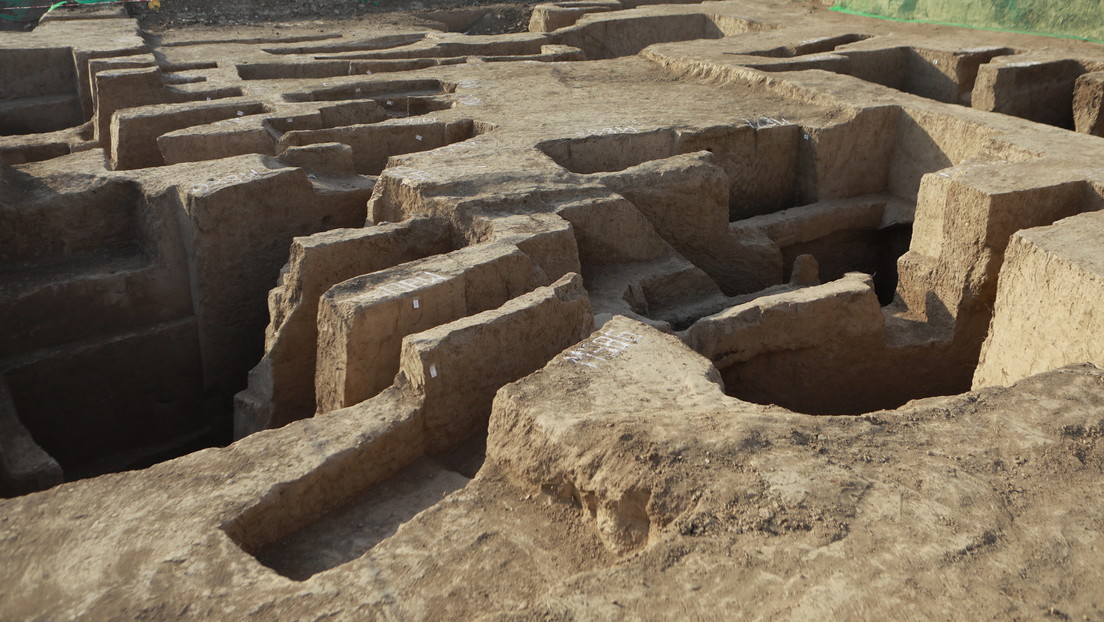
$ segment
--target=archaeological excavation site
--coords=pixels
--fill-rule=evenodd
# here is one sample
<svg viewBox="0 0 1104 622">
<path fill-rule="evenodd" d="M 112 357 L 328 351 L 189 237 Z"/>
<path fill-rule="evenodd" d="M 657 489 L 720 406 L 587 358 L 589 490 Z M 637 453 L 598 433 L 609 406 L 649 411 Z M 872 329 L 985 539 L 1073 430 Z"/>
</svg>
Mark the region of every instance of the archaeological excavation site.
<svg viewBox="0 0 1104 622">
<path fill-rule="evenodd" d="M 1104 212 L 1104 45 L 1094 40 L 876 18 L 838 10 L 831 0 L 572 0 L 516 5 L 355 3 L 345 14 L 318 0 L 283 18 L 236 4 L 72 2 L 0 31 L 0 620 L 1104 620 Z"/>
</svg>

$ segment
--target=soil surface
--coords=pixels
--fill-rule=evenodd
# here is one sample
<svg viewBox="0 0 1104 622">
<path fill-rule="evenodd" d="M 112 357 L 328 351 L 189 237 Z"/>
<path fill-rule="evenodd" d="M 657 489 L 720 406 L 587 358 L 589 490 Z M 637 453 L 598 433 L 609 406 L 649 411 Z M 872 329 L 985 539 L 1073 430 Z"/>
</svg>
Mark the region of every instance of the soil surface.
<svg viewBox="0 0 1104 622">
<path fill-rule="evenodd" d="M 1104 344 L 1104 316 L 1074 296 L 1055 309 L 1053 293 L 1104 291 L 1104 140 L 1077 118 L 1099 116 L 1104 48 L 1086 43 L 864 19 L 827 11 L 820 3 L 751 0 L 631 7 L 598 2 L 540 9 L 571 24 L 526 33 L 532 4 L 310 1 L 299 5 L 167 0 L 159 11 L 135 5 L 138 22 L 112 9 L 74 11 L 0 47 L 3 135 L 0 154 L 0 487 L 0 620 L 515 620 L 1104 619 Z M 234 443 L 192 451 L 213 427 L 229 437 Z"/>
</svg>

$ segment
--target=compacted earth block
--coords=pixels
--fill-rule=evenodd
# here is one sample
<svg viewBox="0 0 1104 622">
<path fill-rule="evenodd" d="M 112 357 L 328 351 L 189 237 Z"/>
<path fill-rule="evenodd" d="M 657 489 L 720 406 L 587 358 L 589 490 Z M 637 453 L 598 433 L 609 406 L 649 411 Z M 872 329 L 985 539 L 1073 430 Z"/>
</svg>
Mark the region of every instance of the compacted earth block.
<svg viewBox="0 0 1104 622">
<path fill-rule="evenodd" d="M 725 0 L 705 3 L 605 0 L 414 10 L 334 20 L 189 27 L 185 2 L 159 21 L 149 8 L 106 4 L 54 9 L 31 30 L 0 34 L 0 620 L 190 620 L 993 619 L 1104 620 L 1104 339 L 1104 47 L 1089 42 L 878 20 L 828 11 L 829 1 Z"/>
</svg>

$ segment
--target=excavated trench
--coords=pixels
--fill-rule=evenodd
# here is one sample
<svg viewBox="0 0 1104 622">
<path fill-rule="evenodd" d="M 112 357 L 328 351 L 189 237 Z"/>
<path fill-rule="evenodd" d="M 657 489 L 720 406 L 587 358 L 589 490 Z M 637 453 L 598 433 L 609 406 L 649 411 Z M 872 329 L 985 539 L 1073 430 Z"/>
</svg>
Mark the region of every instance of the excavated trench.
<svg viewBox="0 0 1104 622">
<path fill-rule="evenodd" d="M 209 617 L 304 615 L 414 618 L 508 616 L 513 609 L 622 616 L 642 592 L 658 599 L 761 604 L 778 577 L 803 575 L 778 611 L 850 612 L 822 599 L 822 586 L 871 577 L 865 562 L 843 569 L 808 552 L 842 551 L 859 560 L 888 541 L 920 541 L 901 582 L 952 574 L 979 583 L 992 559 L 1034 559 L 1054 538 L 1016 533 L 1015 523 L 1051 522 L 1053 473 L 1091 489 L 1093 428 L 1087 399 L 1096 374 L 1067 370 L 1001 389 L 884 412 L 918 398 L 956 394 L 1068 364 L 1055 349 L 1091 359 L 1101 267 L 1095 252 L 1104 200 L 1103 150 L 1081 120 L 1097 61 L 1063 59 L 989 36 L 977 48 L 903 24 L 880 29 L 832 15 L 809 25 L 751 16 L 753 4 L 641 7 L 633 0 L 585 0 L 538 6 L 529 34 L 476 38 L 439 32 L 320 35 L 316 26 L 236 41 L 172 33 L 139 37 L 121 16 L 45 24 L 72 34 L 61 47 L 39 43 L 58 75 L 21 76 L 6 61 L 33 58 L 0 40 L 0 170 L 0 495 L 17 496 L 69 480 L 175 460 L 9 502 L 14 558 L 52 573 L 13 592 L 34 591 L 44 614 L 174 611 Z M 93 560 L 69 574 L 71 550 Z M 714 571 L 742 549 L 729 574 Z M 920 479 L 907 465 L 931 466 Z"/>
<path fill-rule="evenodd" d="M 0 90 L 0 135 L 11 135 L 44 133 L 76 126 L 84 121 L 81 105 L 76 66 L 71 49 L 61 47 L 47 50 L 0 50 L 0 84 L 4 85 Z M 42 67 L 41 71 L 27 72 L 26 67 Z"/>
<path fill-rule="evenodd" d="M 908 248 L 920 177 L 956 163 L 919 122 L 900 109 L 876 109 L 832 127 L 815 128 L 772 117 L 746 119 L 729 126 L 641 131 L 619 126 L 602 135 L 547 141 L 537 147 L 563 169 L 599 183 L 626 198 L 685 263 L 668 259 L 638 265 L 589 261 L 584 249 L 580 268 L 593 297 L 596 314 L 605 311 L 606 285 L 616 289 L 636 278 L 635 284 L 612 296 L 614 305 L 680 333 L 692 341 L 696 322 L 785 287 L 836 281 L 853 271 L 873 275 L 873 291 L 883 308 L 894 301 L 898 259 Z M 343 144 L 351 148 L 352 174 L 379 176 L 392 155 L 433 149 L 484 134 L 494 127 L 478 121 L 379 125 L 379 121 L 419 116 L 451 108 L 456 85 L 432 79 L 349 82 L 288 91 L 284 99 L 294 103 L 335 102 L 341 109 L 322 109 L 321 127 L 304 127 L 299 116 L 286 117 L 268 104 L 246 101 L 206 114 L 211 102 L 179 105 L 193 108 L 166 114 L 119 116 L 111 137 L 113 161 L 119 170 L 163 166 L 227 155 L 225 134 L 208 134 L 207 128 L 259 119 L 277 147 L 245 141 L 235 151 L 268 153 L 317 145 Z M 171 444 L 188 437 L 187 447 L 228 440 L 228 395 L 241 389 L 243 381 L 193 377 L 174 389 L 160 389 L 156 401 L 166 431 L 126 425 L 138 417 L 119 404 L 136 398 L 103 396 L 77 386 L 62 392 L 85 396 L 120 412 L 117 425 L 79 405 L 35 415 L 49 400 L 32 380 L 38 372 L 10 371 L 15 406 L 34 435 L 73 477 L 149 463 L 176 449 L 150 449 L 148 439 Z M 762 353 L 755 358 L 720 365 L 732 396 L 817 413 L 853 413 L 896 406 L 909 399 L 932 394 L 929 380 L 911 381 L 887 367 L 908 368 L 916 361 L 861 349 L 885 347 L 873 341 L 831 354 L 816 346 Z M 238 64 L 236 73 L 247 81 L 326 77 L 380 71 L 381 65 L 351 67 L 350 63 L 453 59 L 457 51 L 522 55 L 542 52 L 539 41 L 466 49 L 443 47 L 412 54 L 401 50 L 421 37 L 371 41 L 351 48 L 327 43 L 294 49 L 265 49 L 268 54 L 331 54 L 315 63 Z M 368 399 L 387 386 L 398 370 L 398 343 L 395 339 L 370 391 L 346 386 L 339 398 L 320 406 L 322 412 Z M 972 370 L 967 364 L 944 379 L 937 393 L 967 388 Z M 254 359 L 260 347 L 254 336 L 231 345 L 236 360 Z M 224 178 L 207 178 L 190 189 L 200 196 L 226 182 Z M 262 428 L 311 414 L 303 409 L 264 420 Z M 178 350 L 185 360 L 165 363 L 194 371 L 197 351 Z M 357 225 L 347 208 L 344 216 L 323 218 L 320 226 Z M 805 255 L 816 258 L 812 274 L 797 275 L 794 265 Z M 148 245 L 160 234 L 131 232 L 126 244 Z M 879 363 L 855 366 L 861 373 L 825 373 L 865 358 Z M 142 199 L 133 196 L 127 222 L 142 221 Z M 198 410 L 209 423 L 173 428 Z M 810 149 L 810 134 L 830 148 L 828 158 Z M 27 262 L 14 258 L 13 272 L 26 279 Z M 863 39 L 849 36 L 829 41 L 833 49 Z M 458 250 L 451 242 L 413 256 Z M 78 418 L 89 422 L 79 435 L 66 432 Z M 813 384 L 790 377 L 798 369 L 803 377 L 832 378 Z M 74 120 L 55 116 L 46 126 L 72 126 Z M 261 271 L 251 278 L 254 292 L 265 282 Z M 816 52 L 826 43 L 795 51 L 794 56 Z M 184 311 L 176 321 L 186 323 L 199 316 Z M 102 466 L 104 453 L 124 455 Z M 98 213 L 99 202 L 75 209 Z M 197 254 L 196 248 L 183 248 L 185 258 Z M 223 153 L 210 153 L 210 145 L 222 145 Z M 259 176 L 256 168 L 236 180 Z M 114 257 L 113 241 L 102 251 Z M 238 323 L 231 315 L 215 322 Z M 141 458 L 128 458 L 139 445 Z M 129 122 L 138 129 L 124 135 Z M 150 262 L 149 249 L 139 259 Z"/>
<path fill-rule="evenodd" d="M 934 326 L 914 342 L 907 339 L 915 324 L 888 335 L 904 302 L 894 298 L 897 260 L 907 251 L 921 178 L 943 168 L 922 168 L 917 162 L 946 167 L 969 151 L 948 153 L 904 110 L 859 116 L 825 128 L 774 121 L 695 129 L 614 133 L 542 144 L 539 149 L 563 169 L 583 175 L 618 193 L 605 210 L 625 204 L 624 221 L 596 225 L 624 232 L 635 211 L 649 222 L 640 235 L 659 237 L 667 250 L 651 261 L 605 263 L 593 248 L 595 224 L 582 215 L 585 206 L 559 212 L 572 224 L 572 239 L 558 253 L 576 247 L 591 309 L 600 323 L 606 313 L 625 313 L 677 334 L 718 366 L 730 396 L 811 413 L 858 414 L 969 385 L 978 344 L 950 333 L 933 349 Z M 224 527 L 234 540 L 265 565 L 299 582 L 360 557 L 442 496 L 463 487 L 482 461 L 489 394 L 477 409 L 462 411 L 469 425 L 434 450 L 387 462 L 385 477 L 365 473 L 366 464 L 350 454 L 279 490 Z M 541 284 L 537 274 L 475 307 L 441 311 L 456 294 L 457 280 L 471 293 L 491 267 L 526 261 L 514 254 L 489 254 L 484 246 L 497 236 L 437 257 L 430 256 L 332 286 L 320 300 L 316 386 L 317 412 L 363 408 L 397 399 L 412 387 L 407 347 L 426 330 L 447 332 L 481 307 L 490 322 L 496 306 Z M 634 337 L 602 334 L 565 352 L 566 359 L 589 366 L 632 344 Z M 844 162 L 810 159 L 804 148 L 813 135 L 827 153 L 853 153 L 830 148 L 836 142 L 867 152 L 882 171 L 847 167 Z M 454 371 L 439 362 L 422 382 Z M 755 260 L 755 271 L 721 269 Z M 768 163 L 755 152 L 766 145 L 776 159 Z M 943 364 L 959 357 L 969 361 L 957 370 Z M 753 160 L 760 168 L 748 174 L 740 162 Z M 266 370 L 276 378 L 280 362 L 274 357 Z M 763 182 L 764 176 L 786 181 L 780 188 Z M 378 353 L 355 360 L 350 350 Z M 848 179 L 822 179 L 825 169 Z M 871 132 L 887 124 L 905 131 Z M 323 479 L 330 488 L 320 497 L 317 488 Z M 360 243 L 334 239 L 330 247 Z M 267 398 L 255 394 L 239 403 Z"/>
<path fill-rule="evenodd" d="M 884 306 L 892 302 L 897 283 L 896 261 L 909 247 L 914 199 L 896 197 L 888 187 L 888 173 L 884 174 L 886 187 L 865 185 L 863 195 L 834 197 L 824 202 L 816 201 L 817 192 L 809 178 L 815 175 L 799 144 L 809 136 L 797 124 L 767 118 L 699 130 L 661 130 L 637 133 L 634 128 L 612 128 L 632 132 L 556 141 L 539 145 L 543 152 L 566 170 L 598 178 L 643 209 L 664 239 L 713 278 L 728 296 L 752 294 L 764 284 L 781 285 L 777 266 L 738 280 L 727 274 L 725 265 L 748 260 L 725 248 L 723 236 L 670 222 L 680 218 L 694 218 L 690 203 L 714 201 L 714 197 L 693 194 L 694 183 L 728 185 L 728 231 L 768 236 L 781 254 L 781 276 L 792 275 L 795 258 L 807 254 L 816 257 L 822 281 L 838 280 L 850 271 L 872 274 L 879 299 Z M 664 160 L 695 152 L 707 152 L 702 166 L 711 170 L 679 180 L 664 169 Z M 676 318 L 671 322 L 677 331 L 687 328 L 697 317 Z M 934 154 L 921 156 L 932 165 L 947 159 L 936 147 Z M 875 144 L 855 146 L 859 149 L 884 152 L 893 148 Z M 663 195 L 684 195 L 684 203 L 666 201 Z M 712 173 L 714 167 L 721 167 L 725 180 L 720 183 Z M 821 163 L 825 167 L 846 166 L 843 162 Z M 762 270 L 761 261 L 752 270 Z M 682 301 L 692 307 L 695 301 Z"/>
<path fill-rule="evenodd" d="M 756 32 L 750 20 L 693 14 L 669 20 L 588 21 L 555 37 L 530 36 L 495 42 L 429 41 L 424 35 L 266 47 L 249 61 L 231 63 L 234 84 L 206 83 L 213 65 L 164 55 L 148 65 L 124 59 L 89 82 L 90 107 L 80 108 L 83 85 L 66 67 L 53 80 L 17 91 L 0 106 L 0 134 L 34 134 L 86 125 L 72 137 L 0 150 L 5 162 L 33 164 L 0 170 L 0 288 L 0 304 L 11 327 L 1 351 L 0 413 L 20 422 L 70 479 L 144 466 L 168 457 L 290 425 L 310 439 L 319 417 L 378 422 L 377 428 L 317 442 L 305 473 L 281 481 L 222 519 L 221 528 L 241 549 L 285 578 L 300 582 L 359 558 L 474 478 L 484 462 L 492 402 L 499 390 L 557 359 L 594 369 L 639 343 L 639 334 L 607 328 L 621 314 L 675 336 L 714 365 L 731 397 L 808 414 L 860 414 L 969 390 L 993 311 L 998 271 L 1011 233 L 1088 210 L 1100 201 L 1097 187 L 1075 178 L 1034 186 L 1016 177 L 1017 166 L 1042 156 L 1000 141 L 1000 131 L 932 103 L 835 104 L 829 114 L 755 116 L 708 123 L 673 119 L 587 131 L 556 127 L 516 139 L 519 108 L 482 114 L 475 85 L 446 72 L 514 62 L 555 63 L 634 54 L 650 43 Z M 959 53 L 956 80 L 935 69 L 948 56 L 911 47 L 876 49 L 871 35 L 843 34 L 740 54 L 793 62 L 766 71 L 800 71 L 810 55 L 833 54 L 849 60 L 848 76 L 943 102 L 976 105 L 992 59 L 1017 53 L 1004 47 Z M 647 495 L 633 492 L 622 500 L 615 519 L 648 537 Z M 143 84 L 140 106 L 113 98 L 114 89 Z M 84 176 L 48 164 L 62 160 L 98 171 Z M 604 5 L 563 3 L 554 8 L 604 12 Z M 424 69 L 446 73 L 445 77 L 393 77 Z M 255 83 L 279 95 L 252 95 Z"/>
<path fill-rule="evenodd" d="M 749 65 L 765 71 L 789 71 L 815 68 L 854 76 L 863 80 L 934 100 L 1018 117 L 1064 129 L 1100 135 L 1093 95 L 1099 88 L 1099 72 L 1104 66 L 1098 62 L 1001 46 L 976 47 L 967 50 L 895 44 L 869 35 L 853 34 L 813 38 L 796 44 L 746 50 L 742 54 L 780 60 L 763 63 L 752 61 Z"/>
<path fill-rule="evenodd" d="M 268 513 L 286 511 L 289 504 L 300 503 L 303 499 L 290 490 L 281 507 L 265 507 L 266 512 L 243 515 L 228 530 L 240 545 L 256 557 L 259 562 L 292 580 L 300 581 L 358 558 L 389 537 L 419 513 L 437 504 L 446 496 L 463 488 L 476 474 L 483 463 L 485 450 L 485 431 L 450 452 L 419 458 L 381 482 L 354 493 L 351 499 L 274 541 L 254 540 L 254 534 L 265 531 L 264 522 L 272 519 Z"/>
</svg>

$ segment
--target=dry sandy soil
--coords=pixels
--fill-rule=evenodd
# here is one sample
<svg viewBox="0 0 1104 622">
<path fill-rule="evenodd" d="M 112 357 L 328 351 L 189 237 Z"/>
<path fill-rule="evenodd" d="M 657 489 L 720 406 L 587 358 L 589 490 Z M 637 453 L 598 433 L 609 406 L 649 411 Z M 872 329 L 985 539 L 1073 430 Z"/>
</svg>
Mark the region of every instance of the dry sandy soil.
<svg viewBox="0 0 1104 622">
<path fill-rule="evenodd" d="M 1104 619 L 1104 371 L 1104 259 L 1104 48 L 1083 42 L 885 22 L 840 15 L 814 3 L 753 0 L 642 6 L 610 0 L 539 5 L 202 5 L 196 0 L 137 17 L 107 7 L 56 13 L 32 32 L 0 37 L 0 494 L 0 620 L 229 620 Z"/>
</svg>

